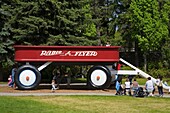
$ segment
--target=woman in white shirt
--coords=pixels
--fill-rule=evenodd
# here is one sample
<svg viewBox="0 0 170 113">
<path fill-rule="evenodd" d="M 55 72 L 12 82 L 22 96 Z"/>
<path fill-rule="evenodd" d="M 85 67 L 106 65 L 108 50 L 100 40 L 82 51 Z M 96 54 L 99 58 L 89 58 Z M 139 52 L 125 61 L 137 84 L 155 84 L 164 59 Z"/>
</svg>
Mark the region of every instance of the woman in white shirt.
<svg viewBox="0 0 170 113">
<path fill-rule="evenodd" d="M 145 88 L 148 94 L 148 96 L 153 96 L 152 91 L 153 93 L 154 87 L 154 85 L 151 79 L 151 77 L 148 77 L 148 79 L 145 85 Z"/>
</svg>

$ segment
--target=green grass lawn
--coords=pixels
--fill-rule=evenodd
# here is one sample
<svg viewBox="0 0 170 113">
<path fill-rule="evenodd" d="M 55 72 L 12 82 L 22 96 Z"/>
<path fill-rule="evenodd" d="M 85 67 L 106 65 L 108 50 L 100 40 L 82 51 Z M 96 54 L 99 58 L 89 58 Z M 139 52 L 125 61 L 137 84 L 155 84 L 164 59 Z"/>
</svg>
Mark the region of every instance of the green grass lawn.
<svg viewBox="0 0 170 113">
<path fill-rule="evenodd" d="M 41 96 L 15 97 L 11 97 L 1 96 L 0 99 L 0 112 L 3 113 L 168 113 L 170 110 L 170 98 L 158 98 L 154 97 L 142 98 L 138 98 L 126 96 Z"/>
<path fill-rule="evenodd" d="M 139 84 L 140 85 L 144 85 L 146 83 L 147 79 L 143 78 L 136 78 L 136 79 Z M 122 80 L 122 84 L 124 84 L 126 80 L 125 76 Z M 133 80 L 132 79 L 132 81 L 133 81 Z"/>
</svg>

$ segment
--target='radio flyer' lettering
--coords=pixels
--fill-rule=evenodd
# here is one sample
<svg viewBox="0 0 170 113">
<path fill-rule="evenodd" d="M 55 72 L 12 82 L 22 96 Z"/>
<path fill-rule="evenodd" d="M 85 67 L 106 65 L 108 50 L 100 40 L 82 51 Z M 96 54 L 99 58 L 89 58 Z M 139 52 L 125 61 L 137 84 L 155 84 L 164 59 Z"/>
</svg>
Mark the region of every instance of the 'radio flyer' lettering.
<svg viewBox="0 0 170 113">
<path fill-rule="evenodd" d="M 77 51 L 74 56 L 97 56 L 97 52 L 95 51 Z"/>
<path fill-rule="evenodd" d="M 58 55 L 62 54 L 62 51 L 47 51 L 43 50 L 40 55 L 41 56 L 49 56 Z"/>
<path fill-rule="evenodd" d="M 52 56 L 56 55 L 63 56 L 97 56 L 98 53 L 95 51 L 65 51 L 67 52 L 59 51 L 55 51 L 47 50 L 49 51 L 43 50 L 40 54 L 40 56 Z"/>
</svg>

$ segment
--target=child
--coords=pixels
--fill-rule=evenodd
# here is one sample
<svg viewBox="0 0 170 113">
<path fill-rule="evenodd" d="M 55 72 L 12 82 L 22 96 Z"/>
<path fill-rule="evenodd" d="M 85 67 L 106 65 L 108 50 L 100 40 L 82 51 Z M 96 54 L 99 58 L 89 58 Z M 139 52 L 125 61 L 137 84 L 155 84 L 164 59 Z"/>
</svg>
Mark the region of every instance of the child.
<svg viewBox="0 0 170 113">
<path fill-rule="evenodd" d="M 13 76 L 9 75 L 8 80 L 8 86 L 11 87 L 12 87 L 12 77 Z"/>
<path fill-rule="evenodd" d="M 57 88 L 55 88 L 55 80 L 52 80 L 51 86 L 52 84 L 52 89 L 51 89 L 53 93 Z"/>
<path fill-rule="evenodd" d="M 114 95 L 123 95 L 123 88 L 121 84 L 121 82 L 120 84 L 117 80 L 116 85 L 116 94 Z"/>
<path fill-rule="evenodd" d="M 120 84 L 117 80 L 116 83 L 116 94 L 114 95 L 120 95 L 120 91 L 119 93 L 120 88 Z"/>
<path fill-rule="evenodd" d="M 125 86 L 124 95 L 126 95 L 126 91 L 128 91 L 128 92 L 131 97 L 131 84 L 129 80 L 130 79 L 126 79 Z"/>
</svg>

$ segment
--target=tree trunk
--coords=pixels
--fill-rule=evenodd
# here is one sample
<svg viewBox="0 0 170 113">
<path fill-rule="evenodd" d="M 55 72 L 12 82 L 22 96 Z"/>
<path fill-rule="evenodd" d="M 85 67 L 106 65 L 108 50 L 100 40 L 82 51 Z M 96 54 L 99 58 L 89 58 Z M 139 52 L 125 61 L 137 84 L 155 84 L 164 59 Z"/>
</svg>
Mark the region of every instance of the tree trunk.
<svg viewBox="0 0 170 113">
<path fill-rule="evenodd" d="M 143 56 L 144 58 L 144 71 L 147 72 L 147 56 L 146 51 Z"/>
<path fill-rule="evenodd" d="M 138 53 L 138 43 L 139 42 L 135 41 L 135 61 L 136 67 L 139 67 L 139 59 L 138 56 L 139 58 Z"/>
<path fill-rule="evenodd" d="M 0 65 L 0 81 L 4 81 L 4 75 L 7 75 L 5 74 L 4 74 L 4 70 L 2 66 L 2 62 Z M 2 60 L 1 58 L 0 60 Z"/>
</svg>

